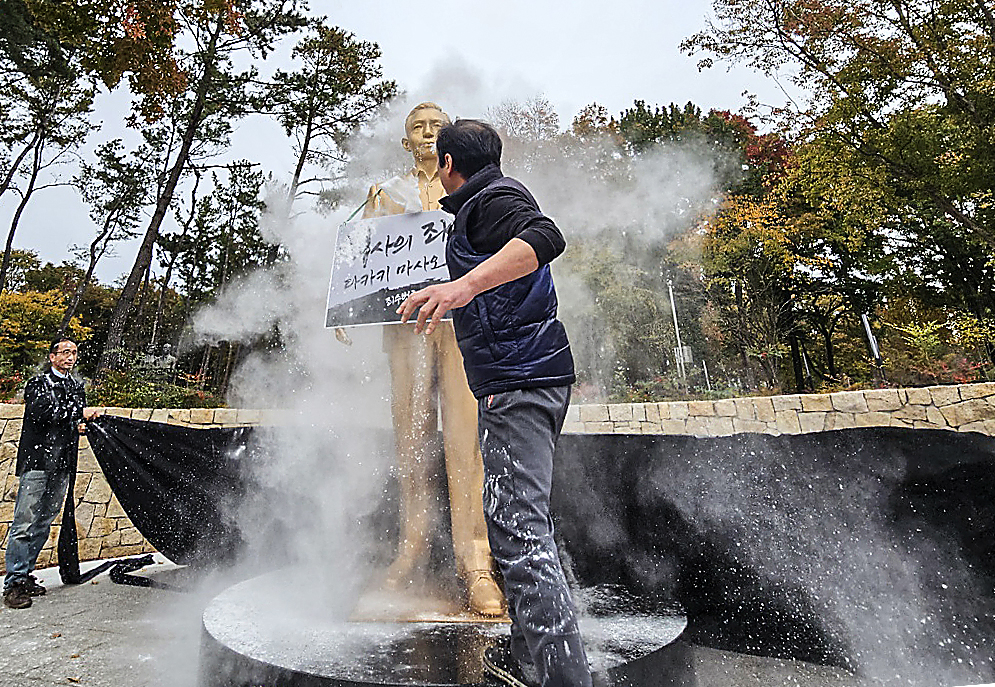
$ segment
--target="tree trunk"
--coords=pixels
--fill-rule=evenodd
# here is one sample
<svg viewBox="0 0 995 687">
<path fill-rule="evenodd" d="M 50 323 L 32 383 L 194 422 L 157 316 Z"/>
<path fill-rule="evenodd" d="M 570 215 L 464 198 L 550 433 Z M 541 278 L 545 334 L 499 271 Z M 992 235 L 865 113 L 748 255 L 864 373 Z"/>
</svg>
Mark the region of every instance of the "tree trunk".
<svg viewBox="0 0 995 687">
<path fill-rule="evenodd" d="M 140 283 L 153 257 L 153 249 L 159 235 L 159 230 L 168 210 L 183 170 L 188 160 L 193 142 L 205 115 L 206 96 L 214 76 L 217 43 L 222 30 L 223 20 L 219 18 L 205 53 L 207 58 L 203 73 L 196 90 L 193 108 L 175 161 L 171 169 L 133 266 L 111 318 L 107 339 L 98 369 L 103 370 L 117 364 L 128 317 L 131 313 Z"/>
<path fill-rule="evenodd" d="M 795 379 L 795 392 L 800 394 L 805 393 L 806 389 L 804 371 L 797 334 L 793 333 L 788 336 L 793 371 Z"/>
<path fill-rule="evenodd" d="M 28 185 L 19 204 L 15 211 L 8 234 L 2 261 L 0 265 L 0 294 L 6 289 L 7 276 L 11 260 L 12 246 L 15 234 L 25 207 L 34 191 L 35 186 L 41 166 L 41 158 L 44 146 L 41 142 L 35 148 L 32 163 L 32 171 Z"/>
<path fill-rule="evenodd" d="M 38 142 L 41 135 L 41 129 L 36 129 L 31 140 L 19 154 L 12 164 L 5 177 L 0 183 L 0 196 L 2 196 L 10 187 L 17 170 L 25 157 L 34 149 Z"/>
</svg>

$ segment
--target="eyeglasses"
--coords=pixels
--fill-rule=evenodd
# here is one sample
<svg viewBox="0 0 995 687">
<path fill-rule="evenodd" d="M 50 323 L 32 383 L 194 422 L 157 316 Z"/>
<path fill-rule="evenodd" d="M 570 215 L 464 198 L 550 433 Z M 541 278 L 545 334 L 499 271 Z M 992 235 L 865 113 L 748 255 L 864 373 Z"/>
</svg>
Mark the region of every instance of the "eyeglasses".
<svg viewBox="0 0 995 687">
<path fill-rule="evenodd" d="M 63 349 L 52 353 L 55 355 L 65 355 L 69 354 L 78 355 L 78 351 L 75 349 Z"/>
</svg>

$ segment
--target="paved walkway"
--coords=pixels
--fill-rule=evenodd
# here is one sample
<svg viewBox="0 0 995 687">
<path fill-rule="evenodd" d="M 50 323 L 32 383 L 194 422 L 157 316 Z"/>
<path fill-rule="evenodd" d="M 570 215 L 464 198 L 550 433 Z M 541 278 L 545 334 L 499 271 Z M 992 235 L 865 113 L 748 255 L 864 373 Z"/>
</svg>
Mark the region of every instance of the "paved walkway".
<svg viewBox="0 0 995 687">
<path fill-rule="evenodd" d="M 229 584 L 222 580 L 199 581 L 199 592 L 186 594 L 113 584 L 104 573 L 88 584 L 72 587 L 62 586 L 54 567 L 36 573 L 49 592 L 27 610 L 0 609 L 0 687 L 20 687 L 81 685 L 87 687 L 196 687 L 201 613 L 207 602 Z M 785 685 L 796 687 L 856 687 L 857 683 L 837 670 L 791 661 L 778 661 L 700 648 L 697 652 L 698 687 L 767 687 Z M 164 561 L 143 570 L 144 574 L 179 585 L 189 582 L 184 570 Z M 83 563 L 84 571 L 97 563 Z"/>
</svg>

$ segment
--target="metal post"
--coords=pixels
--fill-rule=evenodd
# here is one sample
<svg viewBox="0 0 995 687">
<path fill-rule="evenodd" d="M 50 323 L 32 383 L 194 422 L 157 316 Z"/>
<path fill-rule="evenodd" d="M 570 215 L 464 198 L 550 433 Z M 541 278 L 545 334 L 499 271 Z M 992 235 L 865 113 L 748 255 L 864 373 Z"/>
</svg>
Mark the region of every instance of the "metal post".
<svg viewBox="0 0 995 687">
<path fill-rule="evenodd" d="M 672 280 L 668 278 L 667 281 L 669 296 L 671 304 L 673 318 L 678 351 L 677 354 L 678 367 L 682 380 L 686 382 L 686 377 L 683 356 L 683 348 L 679 328 L 674 297 L 672 287 Z"/>
</svg>

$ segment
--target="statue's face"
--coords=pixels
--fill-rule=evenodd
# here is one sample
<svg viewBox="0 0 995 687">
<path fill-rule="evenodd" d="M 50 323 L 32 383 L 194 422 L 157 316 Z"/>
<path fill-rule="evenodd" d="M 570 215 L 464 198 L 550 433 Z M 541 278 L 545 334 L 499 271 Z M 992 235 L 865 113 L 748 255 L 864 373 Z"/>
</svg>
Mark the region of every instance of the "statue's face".
<svg viewBox="0 0 995 687">
<path fill-rule="evenodd" d="M 417 160 L 428 160 L 437 158 L 435 146 L 437 134 L 442 127 L 449 123 L 449 119 L 443 112 L 433 108 L 422 108 L 411 113 L 405 123 L 405 138 L 401 141 L 405 149 L 413 154 Z"/>
</svg>

